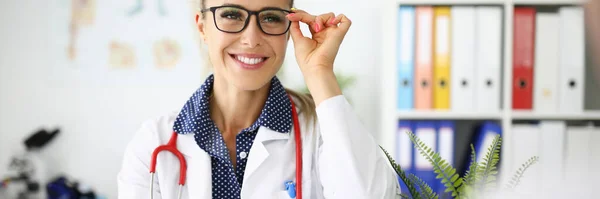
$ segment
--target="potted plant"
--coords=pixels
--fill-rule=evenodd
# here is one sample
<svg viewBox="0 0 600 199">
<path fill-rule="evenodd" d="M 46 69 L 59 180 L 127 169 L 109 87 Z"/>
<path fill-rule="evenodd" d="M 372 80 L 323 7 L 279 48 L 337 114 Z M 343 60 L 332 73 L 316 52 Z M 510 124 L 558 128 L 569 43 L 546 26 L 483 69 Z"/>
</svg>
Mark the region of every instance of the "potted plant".
<svg viewBox="0 0 600 199">
<path fill-rule="evenodd" d="M 500 149 L 502 141 L 501 137 L 497 135 L 489 147 L 485 156 L 481 162 L 476 161 L 476 154 L 473 146 L 471 143 L 471 162 L 464 176 L 460 176 L 456 169 L 445 160 L 441 158 L 440 154 L 434 151 L 411 132 L 407 131 L 410 139 L 414 146 L 433 166 L 434 173 L 437 175 L 435 179 L 440 179 L 445 188 L 444 193 L 450 193 L 453 198 L 483 198 L 480 196 L 495 190 L 497 183 L 497 176 L 498 172 L 496 166 L 500 159 Z M 381 147 L 401 180 L 402 180 L 408 189 L 408 193 L 402 193 L 400 197 L 411 199 L 437 199 L 440 195 L 431 189 L 427 183 L 415 175 L 404 171 L 394 160 L 385 149 Z M 523 164 L 516 172 L 505 187 L 505 189 L 511 189 L 518 185 L 525 171 L 540 159 L 536 156 L 533 156 Z"/>
</svg>

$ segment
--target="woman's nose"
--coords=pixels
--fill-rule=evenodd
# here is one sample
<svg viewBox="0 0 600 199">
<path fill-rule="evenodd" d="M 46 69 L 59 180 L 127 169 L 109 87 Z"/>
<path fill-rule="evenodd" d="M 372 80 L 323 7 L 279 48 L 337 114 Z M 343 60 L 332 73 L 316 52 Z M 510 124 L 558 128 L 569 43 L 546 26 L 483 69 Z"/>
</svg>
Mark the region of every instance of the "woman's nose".
<svg viewBox="0 0 600 199">
<path fill-rule="evenodd" d="M 242 44 L 251 48 L 253 48 L 259 45 L 261 45 L 262 41 L 262 31 L 259 26 L 256 22 L 255 16 L 250 16 L 250 18 L 248 22 L 248 26 L 242 31 L 241 36 L 241 40 Z"/>
</svg>

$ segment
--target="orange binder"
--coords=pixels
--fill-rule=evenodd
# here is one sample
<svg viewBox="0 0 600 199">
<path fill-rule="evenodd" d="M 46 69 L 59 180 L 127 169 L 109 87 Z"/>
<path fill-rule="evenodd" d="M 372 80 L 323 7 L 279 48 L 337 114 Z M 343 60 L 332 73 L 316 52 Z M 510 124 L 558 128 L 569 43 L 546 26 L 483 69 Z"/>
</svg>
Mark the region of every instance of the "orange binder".
<svg viewBox="0 0 600 199">
<path fill-rule="evenodd" d="M 431 109 L 432 107 L 432 93 L 433 59 L 432 55 L 433 49 L 433 8 L 430 6 L 418 6 L 416 9 L 416 18 L 415 51 L 415 59 L 414 90 L 414 105 L 416 110 Z"/>
<path fill-rule="evenodd" d="M 450 30 L 451 24 L 450 7 L 447 6 L 434 7 L 434 32 L 433 30 L 434 38 L 434 51 L 433 80 L 434 81 L 433 88 L 433 109 L 450 109 L 450 60 L 451 38 Z"/>
</svg>

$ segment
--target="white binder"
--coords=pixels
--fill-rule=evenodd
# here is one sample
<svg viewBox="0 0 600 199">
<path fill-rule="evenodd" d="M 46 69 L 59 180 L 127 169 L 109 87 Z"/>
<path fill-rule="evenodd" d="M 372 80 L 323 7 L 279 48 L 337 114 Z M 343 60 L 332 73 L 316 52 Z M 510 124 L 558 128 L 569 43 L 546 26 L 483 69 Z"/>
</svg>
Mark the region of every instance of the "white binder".
<svg viewBox="0 0 600 199">
<path fill-rule="evenodd" d="M 540 130 L 538 126 L 533 124 L 513 124 L 512 129 L 512 147 L 508 149 L 511 158 L 507 158 L 511 160 L 509 172 L 513 173 L 519 169 L 529 159 L 534 156 L 540 156 L 540 149 L 541 145 L 540 140 Z M 540 191 L 541 167 L 538 162 L 527 169 L 526 174 L 522 177 L 520 185 L 514 189 L 522 196 L 526 198 L 528 196 L 536 197 Z"/>
<path fill-rule="evenodd" d="M 584 105 L 585 61 L 585 45 L 584 18 L 583 9 L 580 7 L 563 7 L 559 9 L 560 21 L 560 65 L 558 101 L 559 112 L 568 113 L 578 113 L 583 112 Z"/>
<path fill-rule="evenodd" d="M 467 112 L 472 111 L 475 107 L 474 102 L 476 98 L 475 91 L 475 47 L 475 7 L 471 6 L 452 6 L 451 11 L 452 20 L 451 35 L 452 43 L 458 45 L 452 45 L 451 56 L 451 109 L 456 112 Z"/>
<path fill-rule="evenodd" d="M 591 178 L 595 180 L 591 183 L 598 181 L 596 180 L 600 179 L 600 170 L 596 168 L 600 168 L 600 144 L 597 143 L 600 143 L 600 128 L 598 127 L 594 127 L 591 134 L 591 142 L 593 143 L 590 148 L 591 156 L 589 160 L 591 161 L 591 168 L 595 168 L 591 170 L 590 175 L 590 179 Z"/>
<path fill-rule="evenodd" d="M 502 29 L 502 11 L 500 7 L 480 6 L 476 8 L 476 57 L 476 88 L 475 92 L 477 96 L 486 96 L 484 97 L 476 97 L 476 110 L 479 112 L 499 112 L 500 108 L 501 69 Z"/>
<path fill-rule="evenodd" d="M 593 145 L 595 145 L 592 139 L 593 126 L 579 126 L 577 127 L 568 127 L 567 129 L 565 143 L 565 157 L 564 161 L 565 165 L 565 187 L 564 192 L 569 194 L 572 198 L 592 198 L 592 183 L 595 178 L 591 178 L 590 172 L 594 170 L 591 164 L 592 160 L 592 154 L 591 150 Z"/>
<path fill-rule="evenodd" d="M 540 155 L 541 174 L 542 178 L 541 177 L 542 190 L 552 190 L 561 187 L 564 177 L 564 144 L 566 128 L 566 124 L 565 121 L 542 121 L 540 124 L 541 140 Z M 553 195 L 545 195 L 551 193 L 543 192 L 539 192 L 541 193 L 540 197 L 544 198 L 548 198 Z"/>
<path fill-rule="evenodd" d="M 558 111 L 558 101 L 557 97 L 559 70 L 559 35 L 560 25 L 559 14 L 551 13 L 538 12 L 536 15 L 535 52 L 534 65 L 534 83 L 533 106 L 534 112 L 547 112 L 554 113 Z"/>
</svg>

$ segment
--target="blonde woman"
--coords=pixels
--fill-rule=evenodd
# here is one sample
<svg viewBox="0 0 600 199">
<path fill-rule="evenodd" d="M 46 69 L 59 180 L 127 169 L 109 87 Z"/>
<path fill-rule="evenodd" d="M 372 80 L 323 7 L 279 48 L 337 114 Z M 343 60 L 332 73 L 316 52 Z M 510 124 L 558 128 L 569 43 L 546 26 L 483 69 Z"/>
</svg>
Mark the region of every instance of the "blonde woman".
<svg viewBox="0 0 600 199">
<path fill-rule="evenodd" d="M 399 198 L 399 185 L 395 172 L 370 133 L 361 123 L 350 105 L 342 94 L 333 72 L 333 64 L 340 45 L 352 22 L 345 16 L 331 13 L 315 16 L 301 10 L 292 10 L 293 0 L 205 0 L 201 2 L 201 10 L 196 17 L 198 29 L 208 50 L 209 59 L 214 71 L 182 107 L 180 111 L 151 120 L 145 123 L 127 147 L 118 180 L 119 199 L 146 198 L 242 198 L 246 199 L 287 198 L 368 199 Z M 283 87 L 275 75 L 282 65 L 290 37 L 294 42 L 295 56 L 305 81 L 312 95 L 299 94 Z M 155 148 L 168 143 L 182 154 L 178 157 L 165 151 L 153 157 Z M 300 22 L 309 25 L 312 35 L 306 38 L 299 29 Z"/>
</svg>

